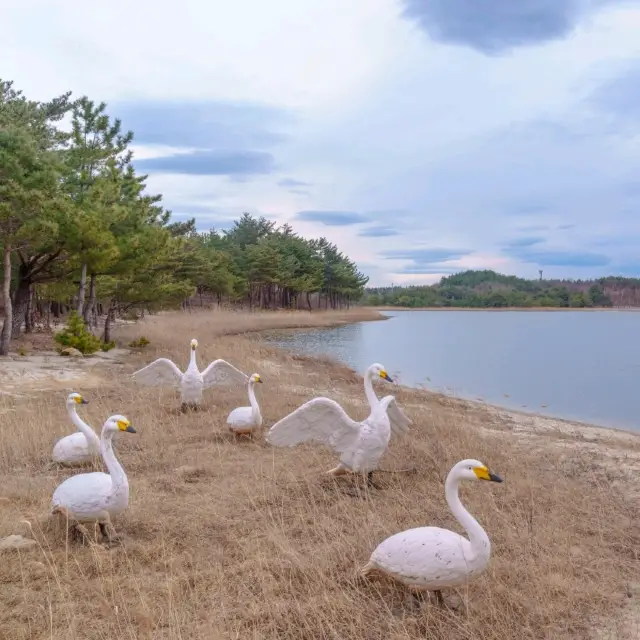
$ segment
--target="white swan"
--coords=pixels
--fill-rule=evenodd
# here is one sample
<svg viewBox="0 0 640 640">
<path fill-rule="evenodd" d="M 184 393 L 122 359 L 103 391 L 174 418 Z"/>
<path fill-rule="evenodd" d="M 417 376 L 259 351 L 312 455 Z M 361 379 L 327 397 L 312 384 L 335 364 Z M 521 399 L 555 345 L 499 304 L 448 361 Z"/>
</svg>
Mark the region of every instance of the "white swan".
<svg viewBox="0 0 640 640">
<path fill-rule="evenodd" d="M 78 474 L 67 479 L 58 486 L 52 495 L 52 514 L 60 513 L 67 516 L 69 520 L 79 524 L 86 522 L 98 522 L 102 534 L 110 540 L 115 537 L 111 518 L 121 513 L 127 508 L 129 499 L 129 484 L 124 470 L 116 458 L 112 446 L 112 439 L 115 433 L 122 432 L 137 433 L 127 418 L 121 415 L 113 415 L 105 422 L 101 432 L 100 451 L 109 473 L 98 472 Z"/>
<path fill-rule="evenodd" d="M 210 363 L 204 371 L 200 372 L 196 362 L 196 350 L 198 343 L 197 339 L 192 339 L 190 344 L 191 352 L 189 365 L 184 373 L 170 360 L 166 358 L 160 358 L 132 374 L 132 378 L 142 384 L 150 386 L 166 385 L 179 387 L 181 394 L 182 409 L 189 407 L 195 408 L 199 406 L 202 399 L 203 390 L 214 385 L 220 385 L 237 382 L 247 382 L 248 376 L 224 360 L 218 359 Z"/>
<path fill-rule="evenodd" d="M 442 603 L 441 588 L 463 585 L 482 572 L 489 562 L 491 550 L 490 540 L 485 531 L 460 502 L 458 492 L 460 480 L 483 480 L 502 482 L 500 477 L 490 472 L 484 464 L 476 460 L 469 459 L 458 462 L 450 471 L 445 482 L 445 496 L 450 509 L 467 533 L 468 539 L 452 531 L 436 527 L 419 527 L 396 533 L 379 544 L 362 570 L 364 576 L 373 571 L 379 571 L 414 589 L 436 591 L 438 602 Z"/>
<path fill-rule="evenodd" d="M 248 384 L 248 393 L 250 406 L 239 407 L 231 411 L 227 419 L 227 424 L 233 433 L 247 435 L 259 430 L 262 425 L 262 418 L 258 403 L 256 399 L 254 389 L 255 383 L 262 383 L 261 377 L 256 372 L 250 376 Z"/>
<path fill-rule="evenodd" d="M 368 484 L 373 485 L 372 477 L 380 459 L 386 450 L 392 433 L 399 436 L 406 433 L 411 422 L 396 403 L 394 396 L 390 395 L 378 400 L 373 388 L 372 381 L 374 377 L 393 382 L 382 365 L 374 362 L 366 371 L 364 377 L 365 393 L 371 408 L 371 414 L 362 422 L 353 421 L 337 402 L 325 397 L 316 398 L 302 405 L 296 410 L 273 425 L 267 434 L 267 441 L 276 446 L 293 446 L 300 443 L 313 440 L 321 442 L 329 446 L 337 453 L 341 454 L 339 465 L 327 473 L 336 476 L 351 473 L 361 473 L 366 474 Z"/>
<path fill-rule="evenodd" d="M 79 417 L 76 409 L 79 404 L 89 404 L 79 393 L 72 393 L 67 396 L 66 404 L 69 415 L 78 432 L 71 434 L 60 439 L 55 443 L 52 454 L 53 462 L 69 465 L 78 465 L 91 461 L 100 454 L 100 440 L 94 430 Z"/>
</svg>

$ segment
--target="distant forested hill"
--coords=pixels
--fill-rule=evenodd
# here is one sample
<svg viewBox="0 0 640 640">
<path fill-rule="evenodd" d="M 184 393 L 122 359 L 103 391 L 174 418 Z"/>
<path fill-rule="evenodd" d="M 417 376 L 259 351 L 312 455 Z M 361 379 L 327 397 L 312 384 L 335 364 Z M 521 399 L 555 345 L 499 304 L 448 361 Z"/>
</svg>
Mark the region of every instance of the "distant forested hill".
<svg viewBox="0 0 640 640">
<path fill-rule="evenodd" d="M 439 283 L 428 286 L 366 288 L 361 304 L 373 306 L 493 308 L 518 307 L 640 307 L 640 278 L 607 277 L 595 280 L 531 280 L 500 274 L 490 270 L 470 270 L 442 278 Z"/>
</svg>

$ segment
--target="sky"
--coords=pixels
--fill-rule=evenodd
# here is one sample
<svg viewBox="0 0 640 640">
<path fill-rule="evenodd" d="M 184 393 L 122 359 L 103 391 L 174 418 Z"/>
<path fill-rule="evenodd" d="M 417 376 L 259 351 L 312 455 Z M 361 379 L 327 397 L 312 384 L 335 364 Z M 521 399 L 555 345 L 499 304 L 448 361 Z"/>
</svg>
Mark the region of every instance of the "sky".
<svg viewBox="0 0 640 640">
<path fill-rule="evenodd" d="M 490 269 L 526 277 L 592 278 L 610 274 L 640 277 L 640 0 L 333 0 L 183 0 L 176 4 L 160 0 L 110 0 L 94 19 L 87 20 L 87 4 L 78 0 L 23 0 L 2 9 L 1 73 L 32 99 L 47 99 L 67 91 L 108 103 L 108 112 L 134 132 L 135 167 L 147 174 L 149 191 L 162 194 L 176 221 L 196 217 L 198 229 L 225 229 L 245 211 L 293 226 L 303 237 L 326 237 L 357 263 L 373 286 L 434 283 L 444 275 L 467 269 Z"/>
</svg>

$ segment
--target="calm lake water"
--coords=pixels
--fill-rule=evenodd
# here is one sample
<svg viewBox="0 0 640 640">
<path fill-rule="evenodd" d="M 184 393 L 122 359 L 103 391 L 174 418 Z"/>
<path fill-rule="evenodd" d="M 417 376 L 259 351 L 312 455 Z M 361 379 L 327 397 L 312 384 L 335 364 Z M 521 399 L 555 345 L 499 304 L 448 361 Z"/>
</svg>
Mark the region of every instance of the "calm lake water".
<svg viewBox="0 0 640 640">
<path fill-rule="evenodd" d="M 631 311 L 593 312 L 561 312 L 387 311 L 390 320 L 349 325 L 328 329 L 282 332 L 265 336 L 273 344 L 302 353 L 332 355 L 361 372 L 374 362 L 382 363 L 399 383 L 410 386 L 420 386 L 465 398 L 514 409 L 577 420 L 595 424 L 636 430 L 640 429 L 640 330 L 640 313 Z"/>
</svg>

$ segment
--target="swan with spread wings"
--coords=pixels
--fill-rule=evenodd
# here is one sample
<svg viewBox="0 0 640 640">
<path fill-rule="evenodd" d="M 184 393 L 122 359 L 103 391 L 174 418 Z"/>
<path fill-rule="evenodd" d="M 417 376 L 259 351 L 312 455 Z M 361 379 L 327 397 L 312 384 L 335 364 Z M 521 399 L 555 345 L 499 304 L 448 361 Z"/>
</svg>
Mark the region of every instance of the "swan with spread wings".
<svg viewBox="0 0 640 640">
<path fill-rule="evenodd" d="M 226 361 L 221 359 L 214 360 L 200 373 L 196 360 L 196 351 L 198 344 L 197 339 L 192 339 L 190 343 L 191 352 L 189 365 L 184 373 L 170 360 L 166 358 L 160 358 L 131 375 L 136 382 L 149 386 L 174 386 L 180 389 L 181 395 L 182 410 L 199 407 L 201 402 L 204 389 L 217 385 L 223 385 L 248 382 L 248 376 Z"/>
<path fill-rule="evenodd" d="M 365 393 L 371 408 L 371 413 L 364 421 L 358 422 L 351 419 L 340 405 L 334 400 L 324 397 L 315 398 L 304 404 L 272 426 L 267 436 L 267 441 L 275 446 L 291 446 L 308 441 L 317 441 L 327 445 L 341 456 L 338 466 L 328 472 L 334 476 L 345 475 L 349 473 L 361 473 L 367 476 L 367 484 L 373 486 L 373 471 L 378 468 L 378 463 L 388 446 L 391 435 L 402 436 L 408 432 L 411 421 L 400 408 L 391 394 L 379 400 L 374 391 L 372 382 L 375 377 L 393 383 L 382 364 L 375 363 L 366 370 L 364 377 Z"/>
</svg>

